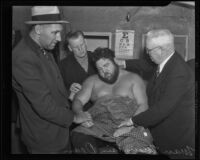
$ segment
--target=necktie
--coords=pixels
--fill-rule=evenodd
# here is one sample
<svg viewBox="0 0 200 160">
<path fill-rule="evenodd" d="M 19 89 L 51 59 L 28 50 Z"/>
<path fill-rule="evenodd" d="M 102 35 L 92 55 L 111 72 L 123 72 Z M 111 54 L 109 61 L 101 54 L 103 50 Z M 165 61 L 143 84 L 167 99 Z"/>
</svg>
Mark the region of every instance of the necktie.
<svg viewBox="0 0 200 160">
<path fill-rule="evenodd" d="M 160 72 L 160 67 L 158 65 L 156 72 L 156 78 L 159 76 Z"/>
<path fill-rule="evenodd" d="M 51 60 L 49 54 L 45 49 L 41 48 L 41 50 L 44 55 L 47 59 L 47 60 Z"/>
</svg>

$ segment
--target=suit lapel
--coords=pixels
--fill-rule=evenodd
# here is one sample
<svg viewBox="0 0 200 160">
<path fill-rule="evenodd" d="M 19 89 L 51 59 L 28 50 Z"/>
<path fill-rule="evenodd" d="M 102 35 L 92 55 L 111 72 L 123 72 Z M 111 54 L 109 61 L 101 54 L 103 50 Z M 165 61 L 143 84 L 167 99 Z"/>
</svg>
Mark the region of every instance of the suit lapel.
<svg viewBox="0 0 200 160">
<path fill-rule="evenodd" d="M 73 56 L 73 61 L 77 67 L 77 69 L 79 69 L 78 73 L 83 74 L 87 74 L 87 73 L 83 68 L 79 62 L 78 62 L 74 56 L 73 54 L 72 58 Z M 88 72 L 89 70 L 89 61 L 88 63 Z"/>
<path fill-rule="evenodd" d="M 165 78 L 166 77 L 166 73 L 163 69 L 162 73 L 160 73 L 160 74 L 155 80 L 154 84 L 152 88 L 152 91 L 154 91 L 158 88 Z"/>
<path fill-rule="evenodd" d="M 97 73 L 95 71 L 95 67 L 92 60 L 91 56 L 88 52 L 88 75 L 91 75 Z"/>
<path fill-rule="evenodd" d="M 52 74 L 56 75 L 56 79 L 57 85 L 59 89 L 60 92 L 66 97 L 67 97 L 67 91 L 65 89 L 64 85 L 62 81 L 62 75 L 61 77 L 60 72 L 59 70 L 52 54 L 47 52 L 46 54 L 48 54 L 46 58 L 45 56 L 42 52 L 39 46 L 34 42 L 32 38 L 29 35 L 25 37 L 25 42 L 33 51 L 42 61 L 42 63 L 46 65 L 47 67 L 45 68 L 49 70 L 49 72 L 53 72 Z M 50 69 L 51 68 L 53 69 Z M 59 77 L 61 78 L 58 78 Z"/>
<path fill-rule="evenodd" d="M 149 92 L 151 93 L 155 92 L 162 84 L 166 77 L 168 73 L 168 72 L 172 70 L 176 64 L 176 58 L 177 56 L 175 52 L 174 54 L 168 61 L 165 65 L 162 71 L 157 78 L 155 77 L 156 75 L 155 76 L 156 72 L 154 75 L 152 79 L 150 80 L 148 88 L 148 94 Z"/>
<path fill-rule="evenodd" d="M 51 62 L 52 62 L 54 67 L 52 67 L 54 70 L 56 74 L 56 83 L 60 92 L 61 93 L 67 98 L 68 98 L 67 95 L 67 90 L 66 92 L 64 84 L 62 78 L 62 77 L 60 73 L 60 70 L 59 70 L 57 65 L 52 54 L 50 53 L 49 52 L 50 59 L 51 57 Z"/>
</svg>

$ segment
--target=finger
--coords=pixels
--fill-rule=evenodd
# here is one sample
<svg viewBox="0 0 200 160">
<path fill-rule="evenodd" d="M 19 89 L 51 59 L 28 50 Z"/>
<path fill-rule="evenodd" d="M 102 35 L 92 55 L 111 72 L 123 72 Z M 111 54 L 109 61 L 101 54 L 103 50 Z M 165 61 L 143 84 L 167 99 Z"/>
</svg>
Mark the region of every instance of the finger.
<svg viewBox="0 0 200 160">
<path fill-rule="evenodd" d="M 123 122 L 117 127 L 120 128 L 122 127 L 125 126 L 125 123 Z"/>
<path fill-rule="evenodd" d="M 81 122 L 81 126 L 86 127 L 86 122 L 82 123 Z"/>
<path fill-rule="evenodd" d="M 122 121 L 120 125 L 119 124 L 118 128 L 125 126 L 131 126 L 132 125 L 130 121 L 131 120 L 124 120 L 126 121 Z"/>
<path fill-rule="evenodd" d="M 70 91 L 76 93 L 76 88 L 72 87 L 71 86 Z"/>
<path fill-rule="evenodd" d="M 87 116 L 90 118 L 92 118 L 91 114 L 87 113 Z"/>
<path fill-rule="evenodd" d="M 119 137 L 121 135 L 119 131 L 117 131 L 112 135 L 115 137 Z"/>
<path fill-rule="evenodd" d="M 73 92 L 73 87 L 70 87 L 70 91 Z"/>
<path fill-rule="evenodd" d="M 75 88 L 75 83 L 73 83 L 72 85 L 71 83 L 70 89 Z"/>
<path fill-rule="evenodd" d="M 80 90 L 82 87 L 80 84 L 76 83 L 75 87 Z"/>
<path fill-rule="evenodd" d="M 88 123 L 88 127 L 90 127 L 94 125 L 93 122 L 89 121 Z"/>
<path fill-rule="evenodd" d="M 76 90 L 80 90 L 81 88 L 81 86 L 80 85 L 75 85 L 74 87 Z"/>
<path fill-rule="evenodd" d="M 74 92 L 77 93 L 80 91 L 79 89 L 75 89 Z"/>
<path fill-rule="evenodd" d="M 89 121 L 82 123 L 81 125 L 87 128 L 91 127 L 91 125 Z"/>
<path fill-rule="evenodd" d="M 83 120 L 83 122 L 91 120 L 91 118 L 89 118 L 86 114 L 82 114 L 81 116 Z"/>
<path fill-rule="evenodd" d="M 86 121 L 92 121 L 92 118 L 87 116 L 86 114 L 85 117 L 84 117 Z"/>
<path fill-rule="evenodd" d="M 78 83 L 74 83 L 74 85 L 73 86 L 78 89 L 81 89 L 82 86 Z"/>
<path fill-rule="evenodd" d="M 71 90 L 76 92 L 80 90 L 80 85 L 76 83 L 74 83 L 70 86 L 70 90 Z"/>
<path fill-rule="evenodd" d="M 72 91 L 76 93 L 79 91 L 80 91 L 80 89 L 75 87 L 74 88 L 73 86 Z"/>
<path fill-rule="evenodd" d="M 92 117 L 90 113 L 89 112 L 85 112 L 86 116 L 91 119 Z"/>
</svg>

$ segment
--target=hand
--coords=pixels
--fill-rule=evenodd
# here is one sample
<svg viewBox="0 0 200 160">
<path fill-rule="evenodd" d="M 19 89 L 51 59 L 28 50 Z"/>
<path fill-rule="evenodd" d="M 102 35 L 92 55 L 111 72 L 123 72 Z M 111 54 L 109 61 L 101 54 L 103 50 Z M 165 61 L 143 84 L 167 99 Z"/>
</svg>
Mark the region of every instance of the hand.
<svg viewBox="0 0 200 160">
<path fill-rule="evenodd" d="M 74 116 L 74 121 L 72 122 L 77 123 L 79 123 L 77 124 L 83 123 L 87 121 L 92 121 L 92 119 L 90 113 L 86 112 L 81 112 L 77 114 Z"/>
<path fill-rule="evenodd" d="M 73 83 L 70 87 L 70 91 L 71 91 L 69 98 L 72 102 L 73 101 L 75 94 L 81 90 L 82 86 L 81 85 L 77 83 Z"/>
<path fill-rule="evenodd" d="M 116 130 L 113 135 L 114 137 L 118 137 L 122 135 L 130 132 L 133 127 L 134 129 L 134 126 L 128 126 L 130 127 L 125 126 L 127 127 L 122 127 Z"/>
<path fill-rule="evenodd" d="M 119 124 L 118 128 L 125 126 L 132 126 L 133 124 L 133 122 L 131 118 L 129 119 L 128 119 L 124 121 L 122 121 L 120 125 Z"/>
<path fill-rule="evenodd" d="M 126 64 L 125 60 L 114 58 L 115 63 L 121 68 L 126 68 Z"/>
<path fill-rule="evenodd" d="M 92 120 L 91 120 L 89 121 L 88 121 L 81 123 L 82 126 L 88 128 L 89 128 L 95 124 L 92 122 Z"/>
<path fill-rule="evenodd" d="M 76 93 L 80 91 L 82 87 L 79 83 L 73 83 L 70 87 L 70 91 L 74 93 Z"/>
</svg>

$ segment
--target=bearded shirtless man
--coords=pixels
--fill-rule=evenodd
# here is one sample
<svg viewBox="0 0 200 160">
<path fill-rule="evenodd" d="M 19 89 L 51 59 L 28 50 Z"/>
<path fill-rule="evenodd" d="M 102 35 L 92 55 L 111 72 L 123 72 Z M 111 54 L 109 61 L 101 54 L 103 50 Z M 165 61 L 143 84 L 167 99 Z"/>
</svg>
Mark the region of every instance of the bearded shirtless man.
<svg viewBox="0 0 200 160">
<path fill-rule="evenodd" d="M 127 97 L 136 101 L 138 108 L 134 115 L 136 115 L 148 109 L 145 83 L 139 75 L 129 72 L 119 68 L 119 66 L 115 63 L 114 58 L 114 52 L 107 48 L 97 48 L 92 55 L 94 55 L 93 59 L 95 63 L 96 67 L 98 71 L 98 75 L 94 75 L 88 78 L 83 84 L 82 88 L 79 93 L 75 97 L 73 102 L 72 109 L 77 116 L 83 112 L 83 107 L 90 99 L 94 102 L 101 98 L 106 97 L 111 97 L 116 96 L 123 97 Z M 72 142 L 76 149 L 78 143 L 79 146 L 84 144 L 82 140 L 84 139 L 86 141 L 87 138 L 83 138 L 84 136 L 80 134 L 72 136 Z M 81 124 L 82 126 L 86 127 L 90 127 L 94 124 L 92 120 Z"/>
</svg>

